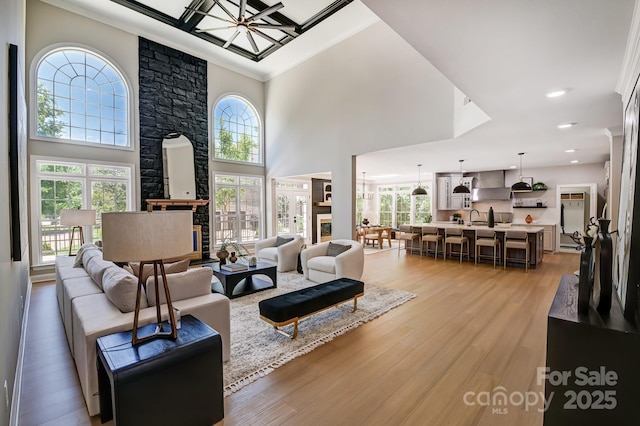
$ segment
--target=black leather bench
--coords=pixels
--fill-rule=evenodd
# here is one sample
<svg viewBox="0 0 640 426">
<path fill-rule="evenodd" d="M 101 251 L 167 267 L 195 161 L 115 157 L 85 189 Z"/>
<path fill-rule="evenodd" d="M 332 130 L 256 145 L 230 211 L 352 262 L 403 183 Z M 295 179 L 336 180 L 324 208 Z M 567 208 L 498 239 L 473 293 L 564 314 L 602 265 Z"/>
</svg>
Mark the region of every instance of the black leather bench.
<svg viewBox="0 0 640 426">
<path fill-rule="evenodd" d="M 273 325 L 276 331 L 293 339 L 297 336 L 299 320 L 353 299 L 354 303 L 353 311 L 357 311 L 357 298 L 364 295 L 364 282 L 348 278 L 341 278 L 335 280 L 260 301 L 259 306 L 260 318 Z M 294 330 L 292 336 L 278 328 L 294 323 Z"/>
</svg>

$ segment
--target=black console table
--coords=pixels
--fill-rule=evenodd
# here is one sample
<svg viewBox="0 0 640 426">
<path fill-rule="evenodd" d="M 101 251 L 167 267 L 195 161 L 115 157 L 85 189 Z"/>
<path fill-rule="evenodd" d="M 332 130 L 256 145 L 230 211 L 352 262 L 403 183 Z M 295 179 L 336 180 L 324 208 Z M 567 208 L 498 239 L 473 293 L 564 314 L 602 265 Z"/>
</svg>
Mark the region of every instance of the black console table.
<svg viewBox="0 0 640 426">
<path fill-rule="evenodd" d="M 156 425 L 212 425 L 224 418 L 222 363 L 222 345 L 220 335 L 208 326 L 190 315 L 184 315 L 177 340 L 165 339 L 155 339 L 135 346 L 131 346 L 131 331 L 109 335 L 97 339 L 97 358 L 101 422 L 105 422 L 113 418 L 118 426 L 151 424 Z M 149 335 L 155 328 L 154 324 L 140 328 L 139 335 Z"/>
<path fill-rule="evenodd" d="M 640 403 L 637 398 L 640 391 L 640 331 L 637 326 L 624 318 L 620 304 L 614 294 L 610 315 L 602 317 L 592 306 L 586 314 L 578 314 L 578 279 L 573 275 L 563 275 L 548 316 L 546 377 L 545 382 L 545 398 L 551 401 L 544 415 L 544 425 L 640 425 Z"/>
</svg>

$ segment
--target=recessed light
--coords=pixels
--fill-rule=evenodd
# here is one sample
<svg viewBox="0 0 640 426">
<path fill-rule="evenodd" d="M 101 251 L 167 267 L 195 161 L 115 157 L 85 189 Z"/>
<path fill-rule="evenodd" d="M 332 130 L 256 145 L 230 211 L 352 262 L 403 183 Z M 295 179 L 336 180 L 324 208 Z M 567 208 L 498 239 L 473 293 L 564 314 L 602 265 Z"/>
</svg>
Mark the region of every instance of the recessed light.
<svg viewBox="0 0 640 426">
<path fill-rule="evenodd" d="M 556 126 L 558 127 L 556 128 L 561 129 L 566 129 L 576 125 L 578 123 L 563 123 Z"/>
<path fill-rule="evenodd" d="M 576 149 L 568 149 L 564 151 L 567 153 L 572 153 L 576 152 Z"/>
<path fill-rule="evenodd" d="M 571 160 L 570 162 L 573 164 L 575 164 L 579 163 L 579 160 Z"/>
<path fill-rule="evenodd" d="M 562 96 L 566 94 L 567 92 L 567 90 L 562 89 L 560 90 L 556 90 L 546 93 L 546 97 L 550 98 L 554 98 Z"/>
<path fill-rule="evenodd" d="M 516 165 L 512 165 L 508 168 L 512 169 L 516 169 L 518 167 Z"/>
</svg>

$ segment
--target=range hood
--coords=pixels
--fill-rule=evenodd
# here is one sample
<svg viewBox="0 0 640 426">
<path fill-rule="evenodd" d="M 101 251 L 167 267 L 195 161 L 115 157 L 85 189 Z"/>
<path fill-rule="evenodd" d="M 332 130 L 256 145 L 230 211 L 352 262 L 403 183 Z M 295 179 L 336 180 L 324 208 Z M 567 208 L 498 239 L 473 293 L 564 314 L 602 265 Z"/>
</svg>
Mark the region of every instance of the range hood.
<svg viewBox="0 0 640 426">
<path fill-rule="evenodd" d="M 493 171 L 479 172 L 474 174 L 476 185 L 472 190 L 472 201 L 476 202 L 479 201 L 511 200 L 511 188 L 505 186 L 505 173 L 502 169 L 497 171 Z"/>
</svg>

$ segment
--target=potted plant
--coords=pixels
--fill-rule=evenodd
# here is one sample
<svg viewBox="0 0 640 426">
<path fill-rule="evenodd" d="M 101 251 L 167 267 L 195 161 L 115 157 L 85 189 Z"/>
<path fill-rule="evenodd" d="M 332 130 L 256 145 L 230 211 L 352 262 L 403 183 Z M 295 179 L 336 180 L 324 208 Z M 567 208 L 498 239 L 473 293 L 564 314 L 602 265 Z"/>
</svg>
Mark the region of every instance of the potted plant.
<svg viewBox="0 0 640 426">
<path fill-rule="evenodd" d="M 232 241 L 226 238 L 221 244 L 219 249 L 216 253 L 216 255 L 220 260 L 220 264 L 225 264 L 227 259 L 230 255 L 230 250 L 232 254 L 233 253 L 237 253 L 237 257 L 241 257 L 250 255 L 249 250 L 243 245 L 235 241 Z"/>
</svg>

